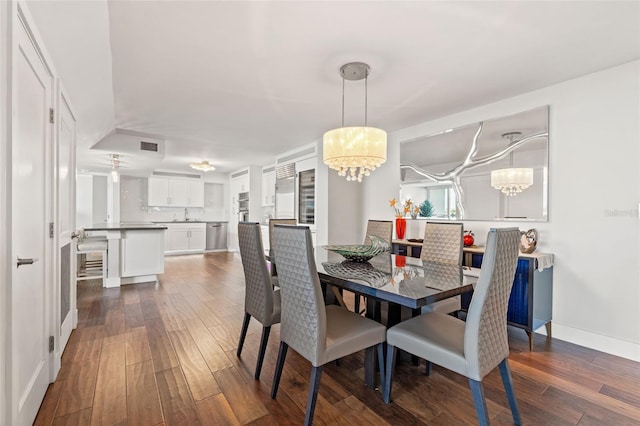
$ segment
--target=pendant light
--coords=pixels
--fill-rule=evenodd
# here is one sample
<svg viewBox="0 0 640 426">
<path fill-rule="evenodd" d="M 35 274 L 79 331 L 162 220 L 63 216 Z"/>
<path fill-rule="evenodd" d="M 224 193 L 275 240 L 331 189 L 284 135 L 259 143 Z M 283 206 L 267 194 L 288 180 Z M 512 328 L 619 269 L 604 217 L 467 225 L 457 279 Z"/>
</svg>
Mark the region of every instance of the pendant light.
<svg viewBox="0 0 640 426">
<path fill-rule="evenodd" d="M 111 157 L 111 163 L 112 168 L 111 173 L 112 182 L 116 184 L 119 180 L 119 168 L 120 162 L 119 155 L 117 154 L 112 154 Z"/>
<path fill-rule="evenodd" d="M 494 170 L 491 173 L 491 186 L 508 196 L 515 196 L 533 184 L 533 168 L 513 168 L 513 150 L 509 154 L 509 168 Z M 520 136 L 523 132 L 515 131 L 502 134 L 502 138 L 509 138 L 509 146 L 513 144 L 514 137 Z"/>
<path fill-rule="evenodd" d="M 339 70 L 342 77 L 342 127 L 331 130 L 325 133 L 323 137 L 323 160 L 327 166 L 338 171 L 339 176 L 346 176 L 347 181 L 356 181 L 361 182 L 364 176 L 369 176 L 370 172 L 378 167 L 386 161 L 387 133 L 383 130 L 367 126 L 367 80 L 370 68 L 367 64 L 358 62 L 344 64 Z M 344 127 L 344 94 L 345 80 L 357 81 L 365 79 L 365 122 L 363 127 Z"/>
</svg>

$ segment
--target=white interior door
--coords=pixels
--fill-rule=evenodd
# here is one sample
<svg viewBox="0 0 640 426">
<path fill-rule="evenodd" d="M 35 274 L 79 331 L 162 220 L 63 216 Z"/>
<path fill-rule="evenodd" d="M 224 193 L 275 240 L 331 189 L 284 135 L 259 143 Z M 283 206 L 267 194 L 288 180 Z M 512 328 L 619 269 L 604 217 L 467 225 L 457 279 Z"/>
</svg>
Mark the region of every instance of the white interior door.
<svg viewBox="0 0 640 426">
<path fill-rule="evenodd" d="M 51 191 L 45 185 L 48 170 L 47 155 L 51 140 L 50 108 L 52 104 L 52 77 L 40 56 L 21 20 L 16 16 L 13 72 L 12 185 L 12 229 L 12 263 L 11 302 L 12 308 L 10 373 L 12 377 L 12 402 L 13 424 L 32 424 L 49 382 L 50 362 L 48 344 L 50 330 L 51 264 L 51 247 L 48 235 L 49 202 Z"/>
<path fill-rule="evenodd" d="M 59 331 L 56 346 L 53 376 L 58 372 L 61 356 L 72 330 L 77 324 L 76 295 L 76 248 L 74 232 L 76 228 L 75 219 L 75 119 L 65 95 L 61 93 L 58 105 L 59 113 L 57 118 L 58 122 L 57 157 L 57 168 L 56 172 L 58 201 L 57 208 L 57 271 L 57 297 L 59 301 L 59 315 L 54 316 L 59 321 L 55 329 Z"/>
</svg>

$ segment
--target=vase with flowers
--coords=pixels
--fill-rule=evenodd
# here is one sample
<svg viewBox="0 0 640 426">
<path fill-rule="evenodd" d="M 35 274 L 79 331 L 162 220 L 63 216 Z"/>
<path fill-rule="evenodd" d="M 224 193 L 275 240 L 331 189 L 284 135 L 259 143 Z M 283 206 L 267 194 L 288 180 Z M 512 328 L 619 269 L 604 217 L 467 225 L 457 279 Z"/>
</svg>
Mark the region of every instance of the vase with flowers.
<svg viewBox="0 0 640 426">
<path fill-rule="evenodd" d="M 390 206 L 394 209 L 396 218 L 395 222 L 396 228 L 396 234 L 398 239 L 404 239 L 405 234 L 406 230 L 406 222 L 405 215 L 412 212 L 412 202 L 410 199 L 406 200 L 403 204 L 398 203 L 396 199 L 394 198 L 390 200 Z"/>
</svg>

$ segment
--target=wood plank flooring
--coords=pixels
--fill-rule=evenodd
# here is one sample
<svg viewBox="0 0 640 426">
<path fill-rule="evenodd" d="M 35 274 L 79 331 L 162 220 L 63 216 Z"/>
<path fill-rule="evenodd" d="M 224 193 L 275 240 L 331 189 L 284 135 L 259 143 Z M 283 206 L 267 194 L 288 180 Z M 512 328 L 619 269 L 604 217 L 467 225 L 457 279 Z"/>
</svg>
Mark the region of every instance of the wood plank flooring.
<svg viewBox="0 0 640 426">
<path fill-rule="evenodd" d="M 279 326 L 273 325 L 260 381 L 253 380 L 261 328 L 255 320 L 251 321 L 241 359 L 235 353 L 243 317 L 244 279 L 239 256 L 227 253 L 166 257 L 166 270 L 158 284 L 148 283 L 104 290 L 97 281 L 82 281 L 78 288 L 79 325 L 72 334 L 62 359 L 62 367 L 55 383 L 50 385 L 35 422 L 36 425 L 297 425 L 303 422 L 311 365 L 293 351 L 289 351 L 277 399 L 272 400 L 269 395 L 279 342 Z M 523 425 L 640 425 L 640 364 L 557 340 L 536 336 L 534 351 L 529 353 L 526 333 L 514 328 L 510 332 L 510 364 Z M 320 425 L 453 425 L 478 423 L 466 378 L 435 366 L 430 377 L 424 376 L 424 367 L 403 363 L 397 366 L 391 405 L 384 404 L 379 391 L 369 390 L 364 385 L 363 354 L 354 354 L 324 368 L 315 415 L 315 424 Z M 488 410 L 493 424 L 512 424 L 511 414 L 497 369 L 484 379 Z M 354 299 L 345 294 L 347 304 L 352 305 Z"/>
</svg>

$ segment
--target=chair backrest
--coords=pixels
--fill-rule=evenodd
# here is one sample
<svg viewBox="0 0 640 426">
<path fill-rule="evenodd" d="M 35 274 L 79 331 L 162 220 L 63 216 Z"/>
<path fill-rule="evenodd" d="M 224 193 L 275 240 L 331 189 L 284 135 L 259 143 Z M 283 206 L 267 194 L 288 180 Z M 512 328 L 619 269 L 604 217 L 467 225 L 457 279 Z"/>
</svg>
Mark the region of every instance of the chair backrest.
<svg viewBox="0 0 640 426">
<path fill-rule="evenodd" d="M 368 237 L 371 235 L 381 238 L 385 241 L 391 246 L 393 231 L 393 221 L 368 220 L 367 225 L 364 242 L 364 244 L 369 245 L 371 244 L 371 239 Z"/>
<path fill-rule="evenodd" d="M 275 225 L 274 240 L 275 261 L 277 265 L 281 297 L 281 318 L 280 339 L 313 364 L 317 366 L 325 350 L 326 340 L 326 315 L 322 292 L 316 267 L 310 231 L 308 227 L 296 227 Z"/>
<path fill-rule="evenodd" d="M 265 257 L 259 223 L 245 222 L 239 222 L 238 227 L 239 247 L 244 271 L 246 288 L 245 293 L 245 311 L 262 323 L 263 325 L 268 326 L 271 320 L 274 307 L 274 302 L 273 289 L 270 276 Z"/>
<path fill-rule="evenodd" d="M 425 231 L 421 255 L 421 260 L 458 265 L 462 265 L 463 243 L 463 223 L 443 223 L 427 222 L 425 225 Z"/>
<path fill-rule="evenodd" d="M 269 219 L 269 239 L 270 249 L 271 253 L 274 245 L 274 226 L 278 224 L 289 225 L 295 226 L 297 223 L 296 219 Z"/>
<path fill-rule="evenodd" d="M 464 351 L 467 364 L 468 377 L 479 381 L 489 372 L 495 368 L 509 353 L 507 330 L 507 311 L 511 288 L 513 284 L 519 251 L 520 232 L 517 227 L 516 228 L 491 229 L 488 234 L 486 246 L 480 273 L 468 311 L 465 328 L 464 345 Z"/>
</svg>

